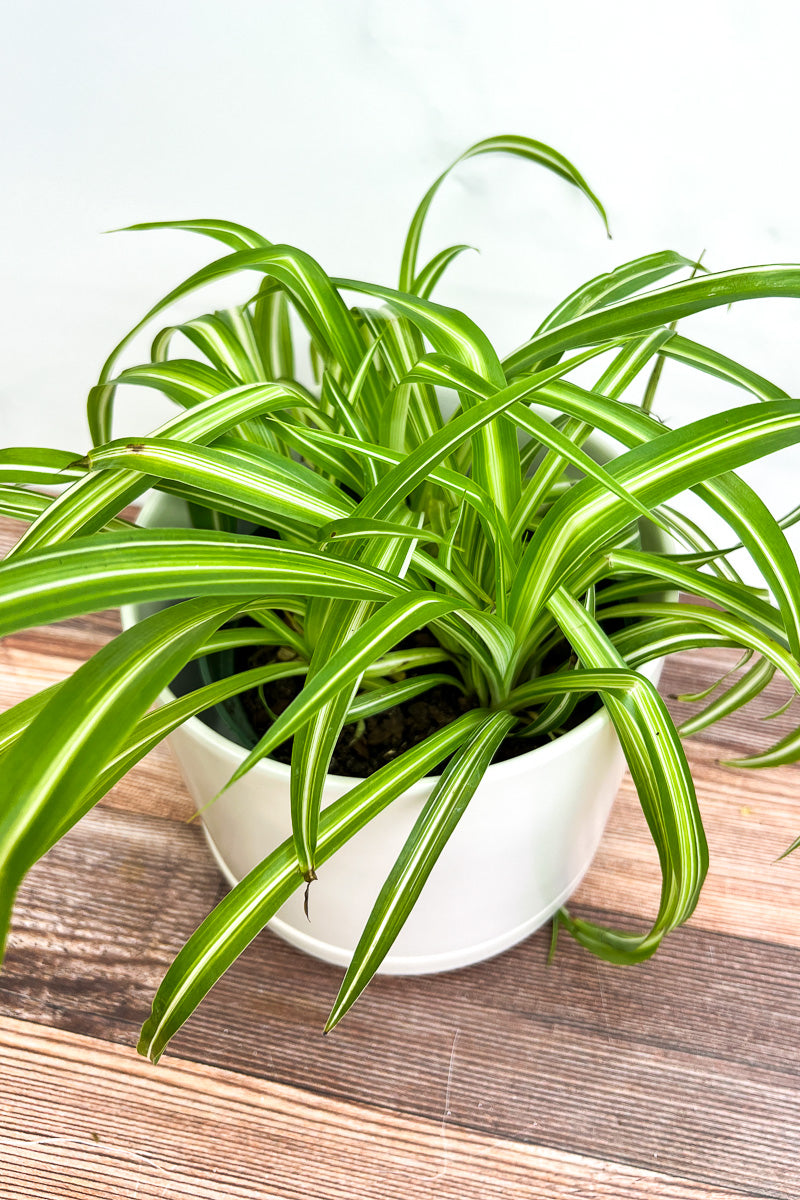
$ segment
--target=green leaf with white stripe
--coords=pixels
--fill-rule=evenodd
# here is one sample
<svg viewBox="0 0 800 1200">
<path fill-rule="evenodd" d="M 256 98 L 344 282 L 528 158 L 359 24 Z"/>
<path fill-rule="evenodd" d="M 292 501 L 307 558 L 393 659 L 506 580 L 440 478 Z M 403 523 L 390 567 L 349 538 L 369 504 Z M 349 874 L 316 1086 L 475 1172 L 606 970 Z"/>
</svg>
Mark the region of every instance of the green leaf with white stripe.
<svg viewBox="0 0 800 1200">
<path fill-rule="evenodd" d="M 341 288 L 365 293 L 383 300 L 391 310 L 413 322 L 438 351 L 450 356 L 497 387 L 504 387 L 506 380 L 496 352 L 483 331 L 463 313 L 408 294 L 380 286 L 347 279 L 337 279 L 336 283 Z M 504 515 L 511 511 L 519 496 L 520 483 L 518 470 L 515 465 L 516 447 L 511 431 L 501 423 L 484 423 L 476 427 L 473 449 L 475 479 L 493 498 Z"/>
<path fill-rule="evenodd" d="M 432 459 L 436 448 L 440 443 L 451 447 L 469 433 L 476 419 L 487 419 L 483 414 L 502 415 L 514 405 L 513 420 L 542 445 L 554 450 L 564 459 L 635 508 L 638 514 L 661 524 L 660 520 L 630 494 L 600 465 L 553 425 L 533 411 L 522 407 L 520 401 L 529 397 L 535 398 L 539 387 L 594 356 L 595 350 L 567 362 L 527 377 L 522 384 L 518 383 L 496 390 L 486 385 L 478 376 L 441 356 L 429 356 L 415 367 L 412 377 L 448 382 L 452 386 L 468 387 L 474 396 L 489 394 L 486 400 L 451 420 L 435 441 L 426 444 L 427 457 L 418 451 L 418 457 L 426 463 Z M 415 459 L 409 454 L 403 468 L 409 471 Z M 390 474 L 382 483 L 383 489 L 389 489 L 392 479 Z M 373 492 L 369 502 L 376 505 Z M 465 435 L 460 432 L 462 426 L 468 431 Z"/>
<path fill-rule="evenodd" d="M 91 475 L 81 479 L 59 497 L 26 532 L 11 553 L 16 555 L 59 543 L 80 534 L 91 533 L 102 527 L 124 507 L 138 498 L 149 486 L 149 478 L 140 471 L 120 471 L 113 474 Z M 301 390 L 290 383 L 279 382 L 238 387 L 210 397 L 168 421 L 154 432 L 156 437 L 166 437 L 206 444 L 251 416 L 305 406 L 307 399 Z"/>
<path fill-rule="evenodd" d="M 170 230 L 194 232 L 221 242 L 233 250 L 242 250 L 268 246 L 272 244 L 255 231 L 243 225 L 223 220 L 202 219 L 179 221 L 161 221 L 137 223 L 111 232 L 132 232 L 162 230 Z"/>
<path fill-rule="evenodd" d="M 25 873 L 55 840 L 64 834 L 82 813 L 81 799 L 148 707 L 206 637 L 238 609 L 228 601 L 200 599 L 156 613 L 109 643 L 52 693 L 49 700 L 4 757 L 3 772 L 7 801 L 0 813 L 0 944 L 4 944 L 14 896 Z"/>
<path fill-rule="evenodd" d="M 659 352 L 667 358 L 686 365 L 741 388 L 764 400 L 789 398 L 788 393 L 775 384 L 748 368 L 719 352 L 677 334 Z"/>
<path fill-rule="evenodd" d="M 378 539 L 390 537 L 410 541 L 447 545 L 447 540 L 441 535 L 436 533 L 430 529 L 379 520 L 367 520 L 350 517 L 346 517 L 329 523 L 317 530 L 317 538 L 319 542 L 334 540 Z"/>
<path fill-rule="evenodd" d="M 732 271 L 714 273 L 666 286 L 576 317 L 537 335 L 518 350 L 503 360 L 503 367 L 509 379 L 528 369 L 547 356 L 592 343 L 641 333 L 708 309 L 747 300 L 775 297 L 800 298 L 800 266 L 791 263 L 740 268 Z"/>
<path fill-rule="evenodd" d="M 75 465 L 79 456 L 69 452 L 55 449 L 30 447 L 0 448 L 0 483 L 5 484 L 19 483 L 45 485 L 59 485 L 82 477 L 85 473 L 85 469 Z"/>
<path fill-rule="evenodd" d="M 268 277 L 260 289 L 254 305 L 253 318 L 253 328 L 261 360 L 270 379 L 292 379 L 295 373 L 295 361 L 293 340 L 289 317 L 289 308 L 286 293 L 271 286 Z"/>
<path fill-rule="evenodd" d="M 685 737 L 704 729 L 736 711 L 760 695 L 775 676 L 775 666 L 766 659 L 760 659 L 734 683 L 713 701 L 681 723 L 678 731 Z"/>
<path fill-rule="evenodd" d="M 424 222 L 433 200 L 443 182 L 456 166 L 471 158 L 490 153 L 502 153 L 524 158 L 549 170 L 579 189 L 589 200 L 601 216 L 608 233 L 608 222 L 602 205 L 577 169 L 560 153 L 542 142 L 517 135 L 498 135 L 474 144 L 456 159 L 433 183 L 421 201 L 413 217 L 407 236 L 402 256 L 399 285 L 402 291 L 413 290 L 413 282 L 417 275 L 416 263 L 419 244 Z"/>
<path fill-rule="evenodd" d="M 289 838 L 241 881 L 214 909 L 179 953 L 158 990 L 150 1017 L 143 1028 L 138 1050 L 157 1062 L 165 1047 L 217 981 L 303 881 L 298 869 L 293 844 Z M 457 719 L 356 785 L 321 814 L 317 852 L 318 864 L 327 860 L 373 818 L 457 749 L 483 725 L 488 713 L 476 709 Z"/>
<path fill-rule="evenodd" d="M 354 322 L 335 286 L 320 266 L 310 255 L 299 249 L 288 245 L 272 245 L 233 252 L 199 270 L 155 304 L 114 349 L 103 368 L 99 384 L 104 384 L 110 379 L 119 356 L 135 335 L 160 313 L 180 299 L 201 287 L 241 271 L 252 270 L 272 277 L 286 291 L 313 339 L 338 363 L 350 378 L 354 375 L 362 358 L 363 348 Z"/>
<path fill-rule="evenodd" d="M 659 858 L 663 882 L 659 911 L 647 934 L 616 933 L 562 913 L 561 919 L 576 939 L 610 962 L 637 962 L 653 954 L 665 934 L 687 920 L 695 908 L 708 865 L 708 851 L 692 780 L 679 738 L 665 706 L 653 684 L 643 676 L 633 676 L 630 690 L 622 696 L 608 690 L 603 698 L 620 739 Z M 564 588 L 558 588 L 548 599 L 550 610 L 585 665 L 594 669 L 610 667 L 625 670 L 625 663 L 596 622 Z"/>
<path fill-rule="evenodd" d="M 350 636 L 346 645 L 337 650 L 307 684 L 303 691 L 278 717 L 254 749 L 232 775 L 227 786 L 239 779 L 256 763 L 298 730 L 325 703 L 343 689 L 357 680 L 366 668 L 410 633 L 462 606 L 458 601 L 428 593 L 409 593 L 387 603 Z M 331 565 L 341 565 L 337 560 L 329 559 Z"/>
<path fill-rule="evenodd" d="M 418 274 L 408 290 L 424 299 L 429 297 L 449 265 L 466 250 L 474 250 L 474 247 L 464 244 L 459 244 L 449 247 L 437 253 Z"/>
<path fill-rule="evenodd" d="M 782 523 L 777 521 L 752 489 L 739 478 L 729 472 L 689 486 L 737 532 L 753 560 L 764 576 L 784 612 L 791 614 L 797 592 L 797 566 L 782 529 Z M 632 447 L 643 444 L 666 433 L 664 425 L 637 408 L 559 380 L 537 389 L 537 403 L 553 407 L 589 422 L 598 429 Z M 684 519 L 680 523 L 684 531 L 691 525 Z M 675 519 L 670 516 L 669 526 L 676 530 Z M 517 411 L 510 408 L 508 417 L 516 417 Z"/>
<path fill-rule="evenodd" d="M 363 671 L 342 681 L 341 685 L 297 730 L 292 749 L 290 792 L 292 826 L 300 868 L 309 881 L 314 878 L 314 862 L 320 809 L 331 758 L 361 679 Z M 315 601 L 307 609 L 305 628 L 309 642 L 314 645 L 307 682 L 313 690 L 318 675 L 325 670 L 338 650 L 351 648 L 358 633 L 374 614 L 374 606 L 368 603 L 350 604 L 343 602 Z M 364 543 L 335 545 L 334 552 L 343 558 L 358 555 L 360 561 L 401 578 L 405 577 L 415 544 L 399 538 L 383 538 Z"/>
<path fill-rule="evenodd" d="M 644 599 L 611 605 L 603 610 L 603 616 L 608 619 L 670 616 L 678 612 L 688 623 L 696 623 L 724 636 L 732 644 L 743 649 L 749 649 L 768 659 L 787 679 L 800 694 L 800 661 L 779 642 L 748 622 L 728 613 L 703 605 L 654 601 Z"/>
<path fill-rule="evenodd" d="M 354 506 L 343 493 L 300 464 L 263 448 L 249 448 L 245 442 L 238 446 L 232 438 L 224 449 L 196 446 L 171 439 L 152 438 L 139 441 L 110 443 L 89 453 L 86 458 L 91 469 L 119 469 L 137 471 L 160 480 L 170 480 L 187 485 L 211 499 L 227 500 L 251 520 L 268 523 L 273 516 L 288 517 L 305 524 L 316 525 L 333 521 L 348 514 Z"/>
<path fill-rule="evenodd" d="M 733 767 L 751 769 L 762 769 L 792 764 L 800 760 L 800 728 L 794 730 L 766 750 L 753 755 L 744 756 L 720 761 L 722 765 Z M 800 844 L 799 838 L 781 857 L 788 855 Z"/>
<path fill-rule="evenodd" d="M 800 401 L 776 401 L 738 409 L 724 416 L 704 418 L 675 432 L 666 432 L 652 442 L 618 457 L 610 470 L 620 484 L 649 507 L 660 503 L 705 479 L 800 441 Z M 634 516 L 631 505 L 602 489 L 591 479 L 578 484 L 550 509 L 525 551 L 510 599 L 510 622 L 523 634 L 560 580 L 567 577 L 574 561 L 600 548 Z M 800 654 L 800 572 L 790 552 L 773 563 L 775 570 L 798 582 L 787 587 L 781 599 L 792 647 Z"/>
<path fill-rule="evenodd" d="M 28 555 L 0 564 L 0 635 L 85 613 L 134 602 L 178 599 L 193 595 L 253 596 L 280 606 L 280 600 L 316 596 L 353 599 L 384 600 L 407 593 L 407 587 L 384 572 L 248 535 L 232 535 L 214 531 L 133 529 L 128 532 L 95 535 L 34 555 Z"/>
<path fill-rule="evenodd" d="M 676 271 L 685 268 L 695 268 L 698 264 L 673 251 L 664 251 L 645 256 L 624 264 L 610 272 L 599 276 L 582 285 L 562 301 L 541 324 L 537 330 L 538 335 L 584 313 L 626 298 L 660 281 Z"/>
<path fill-rule="evenodd" d="M 489 715 L 467 744 L 453 756 L 433 790 L 414 826 L 378 897 L 356 948 L 325 1028 L 327 1033 L 340 1021 L 373 977 L 398 935 L 455 828 L 463 815 L 495 753 L 517 721 L 512 714 L 500 712 Z"/>
<path fill-rule="evenodd" d="M 431 672 L 420 676 L 404 680 L 357 695 L 352 702 L 347 714 L 347 723 L 380 714 L 393 707 L 425 694 L 429 690 L 439 686 L 454 687 L 464 693 L 464 684 L 455 675 Z"/>
</svg>

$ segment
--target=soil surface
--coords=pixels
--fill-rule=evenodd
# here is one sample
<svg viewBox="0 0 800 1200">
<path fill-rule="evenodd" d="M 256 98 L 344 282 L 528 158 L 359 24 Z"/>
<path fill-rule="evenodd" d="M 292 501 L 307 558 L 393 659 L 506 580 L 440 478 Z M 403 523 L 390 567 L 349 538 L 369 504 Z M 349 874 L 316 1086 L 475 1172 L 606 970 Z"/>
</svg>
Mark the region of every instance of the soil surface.
<svg viewBox="0 0 800 1200">
<path fill-rule="evenodd" d="M 442 684 L 419 696 L 371 717 L 344 726 L 333 753 L 329 769 L 331 773 L 365 779 L 389 761 L 478 705 L 476 697 L 465 695 L 459 687 Z M 303 685 L 303 677 L 279 679 L 261 688 L 241 693 L 242 707 L 253 733 L 253 745 L 299 693 Z M 236 650 L 235 671 L 242 671 L 274 662 L 279 654 L 278 648 L 261 646 Z M 527 752 L 548 741 L 547 737 L 511 737 L 503 742 L 493 761 L 503 761 Z M 289 738 L 272 752 L 271 757 L 286 764 L 290 764 L 293 738 Z M 422 631 L 401 644 L 399 648 L 436 644 L 429 633 Z M 597 705 L 578 705 L 569 722 L 570 726 L 580 723 Z M 436 673 L 447 672 L 447 664 L 435 664 Z M 445 759 L 432 774 L 439 774 L 446 764 Z"/>
</svg>

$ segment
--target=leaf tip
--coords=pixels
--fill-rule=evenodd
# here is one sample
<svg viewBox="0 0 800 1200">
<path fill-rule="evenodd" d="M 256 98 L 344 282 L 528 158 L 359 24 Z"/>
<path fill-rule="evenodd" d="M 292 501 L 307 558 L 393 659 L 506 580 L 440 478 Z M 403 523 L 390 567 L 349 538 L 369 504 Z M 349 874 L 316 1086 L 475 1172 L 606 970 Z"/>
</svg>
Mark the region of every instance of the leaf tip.
<svg viewBox="0 0 800 1200">
<path fill-rule="evenodd" d="M 137 1044 L 137 1053 L 155 1065 L 159 1062 L 162 1054 L 162 1050 L 156 1050 L 152 1041 L 149 1031 L 149 1020 L 142 1028 Z"/>
<path fill-rule="evenodd" d="M 549 967 L 554 960 L 557 948 L 559 928 L 559 914 L 557 911 L 552 920 L 551 938 L 546 962 Z"/>
<path fill-rule="evenodd" d="M 756 756 L 749 758 L 742 758 L 725 760 L 721 759 L 717 760 L 717 766 L 737 769 L 754 769 L 762 765 Z"/>
</svg>

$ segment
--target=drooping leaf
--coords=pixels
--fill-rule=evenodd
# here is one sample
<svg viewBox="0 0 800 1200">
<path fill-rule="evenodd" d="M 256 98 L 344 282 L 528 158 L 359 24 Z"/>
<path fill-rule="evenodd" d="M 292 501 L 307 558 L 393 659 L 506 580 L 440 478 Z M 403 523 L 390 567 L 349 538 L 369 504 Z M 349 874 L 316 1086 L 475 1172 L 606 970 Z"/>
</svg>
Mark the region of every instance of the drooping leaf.
<svg viewBox="0 0 800 1200">
<path fill-rule="evenodd" d="M 356 948 L 325 1028 L 327 1033 L 339 1022 L 367 985 L 389 951 L 482 778 L 497 749 L 516 721 L 513 715 L 501 712 L 488 716 L 469 742 L 454 755 L 431 793 L 381 890 Z"/>
<path fill-rule="evenodd" d="M 212 987 L 303 880 L 298 869 L 292 840 L 288 839 L 226 895 L 177 955 L 156 995 L 151 1014 L 142 1031 L 138 1051 L 157 1061 L 167 1044 Z M 455 720 L 357 785 L 321 813 L 317 855 L 318 865 L 324 862 L 392 801 L 454 751 L 484 723 L 488 713 L 476 709 Z"/>
<path fill-rule="evenodd" d="M 708 865 L 708 851 L 691 776 L 679 738 L 663 702 L 653 684 L 646 677 L 633 675 L 628 693 L 603 692 L 603 700 L 619 736 L 659 858 L 663 880 L 659 910 L 650 930 L 644 934 L 610 931 L 562 912 L 560 919 L 577 940 L 611 962 L 637 962 L 653 954 L 665 934 L 689 918 L 696 905 Z M 564 588 L 557 588 L 547 602 L 558 623 L 587 667 L 625 669 L 625 663 L 598 625 Z"/>
<path fill-rule="evenodd" d="M 257 596 L 279 601 L 283 597 L 319 595 L 384 600 L 408 591 L 402 583 L 377 570 L 284 545 L 275 545 L 256 537 L 195 530 L 135 530 L 82 538 L 61 547 L 8 561 L 0 567 L 3 588 L 0 597 L 0 635 L 80 614 L 128 603 L 182 598 L 188 595 Z"/>
<path fill-rule="evenodd" d="M 460 163 L 470 158 L 489 153 L 503 153 L 521 157 L 534 162 L 553 172 L 583 192 L 601 216 L 608 233 L 608 224 L 605 212 L 599 200 L 573 165 L 561 154 L 543 143 L 515 135 L 499 135 L 484 140 L 473 145 L 456 159 L 437 179 L 429 189 L 415 212 L 407 236 L 402 256 L 399 287 L 403 291 L 413 290 L 413 282 L 417 274 L 416 263 L 419 243 L 426 216 L 438 189 L 453 169 Z"/>
<path fill-rule="evenodd" d="M 4 943 L 14 897 L 25 872 L 82 814 L 82 798 L 138 720 L 209 632 L 238 610 L 229 600 L 199 599 L 158 612 L 114 639 L 55 690 L 4 758 L 3 775 L 6 800 L 0 816 L 0 946 Z"/>
</svg>

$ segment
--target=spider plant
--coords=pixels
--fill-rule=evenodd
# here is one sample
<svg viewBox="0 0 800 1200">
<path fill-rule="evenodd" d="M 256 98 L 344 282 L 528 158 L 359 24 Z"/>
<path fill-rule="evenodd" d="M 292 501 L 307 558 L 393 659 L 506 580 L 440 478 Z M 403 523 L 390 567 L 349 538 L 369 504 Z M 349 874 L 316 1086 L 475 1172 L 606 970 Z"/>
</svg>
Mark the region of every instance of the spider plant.
<svg viewBox="0 0 800 1200">
<path fill-rule="evenodd" d="M 698 646 L 740 647 L 748 669 L 687 724 L 694 731 L 755 698 L 777 670 L 800 691 L 800 572 L 780 521 L 735 470 L 800 440 L 800 403 L 748 368 L 676 331 L 676 322 L 704 309 L 762 297 L 800 297 L 800 265 L 755 266 L 708 274 L 680 253 L 659 251 L 591 279 L 557 304 L 520 348 L 503 356 L 469 316 L 430 299 L 439 278 L 465 246 L 451 245 L 421 265 L 418 254 L 425 216 L 450 169 L 469 157 L 502 152 L 538 163 L 578 190 L 606 221 L 602 205 L 578 171 L 554 149 L 520 136 L 500 136 L 475 144 L 436 180 L 413 215 L 395 287 L 329 276 L 308 253 L 221 219 L 156 222 L 131 228 L 191 230 L 221 243 L 225 252 L 157 302 L 109 356 L 87 405 L 93 446 L 85 455 L 41 447 L 6 450 L 0 458 L 0 511 L 31 522 L 0 570 L 0 632 L 5 633 L 128 602 L 161 602 L 157 611 L 117 637 L 68 678 L 0 717 L 4 791 L 0 823 L 0 926 L 5 936 L 15 894 L 27 870 L 152 747 L 188 718 L 290 670 L 304 680 L 298 695 L 249 751 L 234 780 L 292 736 L 292 834 L 223 899 L 181 950 L 158 991 L 139 1048 L 155 1060 L 212 986 L 295 889 L 307 887 L 327 858 L 413 783 L 446 764 L 374 906 L 327 1024 L 338 1023 L 378 968 L 493 757 L 507 736 L 556 736 L 585 696 L 598 696 L 617 729 L 659 857 L 663 883 L 658 911 L 646 932 L 611 931 L 561 911 L 557 922 L 590 951 L 614 963 L 645 959 L 695 908 L 708 864 L 702 821 L 678 731 L 641 666 L 668 653 Z M 332 751 L 346 724 L 421 694 L 441 681 L 443 670 L 470 697 L 473 708 L 383 766 L 323 811 L 319 802 Z M 655 387 L 664 360 L 673 360 L 738 387 L 735 406 L 672 431 L 650 413 Z M 120 365 L 131 338 L 196 288 L 235 273 L 243 276 L 243 304 L 158 329 L 147 363 Z M 212 680 L 153 711 L 157 696 L 189 661 L 243 644 L 288 647 L 291 658 Z M 177 414 L 148 437 L 113 440 L 115 392 L 128 384 L 155 388 L 177 405 Z M 186 500 L 195 519 L 193 529 L 133 527 L 119 513 L 152 487 Z M 731 534 L 721 548 L 669 502 L 689 488 L 725 522 Z M 792 761 L 800 754 L 800 733 L 737 765 L 755 767 Z M 762 592 L 743 582 L 728 557 L 743 546 L 768 585 Z M 644 550 L 635 531 L 648 521 L 669 533 L 668 550 Z M 585 449 L 596 434 L 615 439 L 619 451 L 602 463 Z M 434 645 L 402 648 L 409 634 L 426 627 Z M 67 484 L 54 498 L 39 488 Z"/>
</svg>

